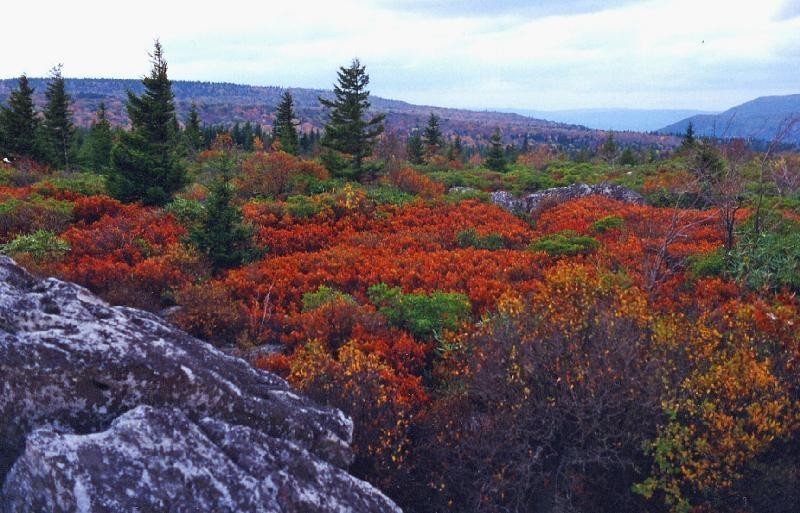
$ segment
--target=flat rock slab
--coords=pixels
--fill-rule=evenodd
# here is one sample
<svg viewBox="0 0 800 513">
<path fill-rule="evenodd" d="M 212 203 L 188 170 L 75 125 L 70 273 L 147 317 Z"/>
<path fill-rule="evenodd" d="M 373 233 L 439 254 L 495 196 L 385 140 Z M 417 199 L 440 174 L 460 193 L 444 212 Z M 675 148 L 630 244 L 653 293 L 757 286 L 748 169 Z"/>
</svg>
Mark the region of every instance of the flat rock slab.
<svg viewBox="0 0 800 513">
<path fill-rule="evenodd" d="M 400 511 L 377 490 L 342 471 L 351 461 L 352 422 L 338 410 L 321 407 L 295 394 L 281 378 L 256 369 L 175 328 L 153 314 L 129 308 L 109 306 L 82 287 L 54 279 L 36 280 L 6 257 L 0 256 L 0 483 L 0 512 L 130 511 L 126 504 L 137 506 L 140 511 Z"/>
<path fill-rule="evenodd" d="M 638 193 L 622 186 L 608 183 L 601 183 L 593 185 L 581 184 L 574 184 L 569 186 L 552 188 L 517 197 L 506 191 L 497 191 L 490 194 L 492 202 L 508 211 L 519 214 L 524 213 L 531 213 L 542 205 L 553 205 L 581 197 L 596 195 L 604 196 L 622 202 L 634 204 L 644 204 L 644 198 Z"/>
</svg>

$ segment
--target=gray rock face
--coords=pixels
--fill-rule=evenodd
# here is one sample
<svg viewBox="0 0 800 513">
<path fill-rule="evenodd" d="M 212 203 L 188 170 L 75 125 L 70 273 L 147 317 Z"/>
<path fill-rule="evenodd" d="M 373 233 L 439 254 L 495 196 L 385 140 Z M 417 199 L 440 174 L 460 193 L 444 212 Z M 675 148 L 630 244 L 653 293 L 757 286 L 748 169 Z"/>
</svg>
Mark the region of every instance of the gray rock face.
<svg viewBox="0 0 800 513">
<path fill-rule="evenodd" d="M 594 185 L 582 184 L 575 184 L 565 187 L 547 189 L 520 197 L 516 197 L 506 191 L 499 191 L 491 193 L 492 202 L 511 212 L 518 213 L 530 213 L 546 203 L 561 203 L 576 198 L 594 195 L 599 195 L 627 203 L 640 204 L 644 203 L 644 198 L 638 193 L 622 186 L 604 183 Z"/>
<path fill-rule="evenodd" d="M 325 512 L 342 511 L 399 512 L 396 506 L 376 489 L 341 470 L 351 462 L 352 422 L 337 410 L 320 407 L 293 393 L 283 380 L 224 354 L 144 311 L 109 306 L 79 286 L 52 279 L 36 280 L 7 258 L 0 257 L 0 512 L 104 512 L 137 511 Z"/>
</svg>

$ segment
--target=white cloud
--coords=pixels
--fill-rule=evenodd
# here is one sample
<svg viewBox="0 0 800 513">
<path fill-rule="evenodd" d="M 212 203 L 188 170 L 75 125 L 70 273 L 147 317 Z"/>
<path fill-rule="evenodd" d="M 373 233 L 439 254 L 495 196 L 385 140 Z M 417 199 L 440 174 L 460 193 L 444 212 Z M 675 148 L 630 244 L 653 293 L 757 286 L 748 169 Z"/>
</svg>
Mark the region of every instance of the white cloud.
<svg viewBox="0 0 800 513">
<path fill-rule="evenodd" d="M 4 7 L 3 41 L 20 42 L 0 60 L 0 76 L 44 75 L 54 63 L 63 62 L 67 76 L 139 77 L 149 70 L 147 53 L 155 36 L 162 38 L 173 78 L 317 87 L 330 87 L 337 67 L 359 55 L 371 74 L 373 93 L 422 103 L 475 107 L 568 108 L 611 106 L 719 109 L 759 95 L 792 92 L 797 67 L 796 38 L 800 18 L 788 15 L 796 3 L 778 0 L 744 1 L 700 0 L 572 0 L 568 3 L 501 1 L 479 17 L 476 3 L 409 0 L 400 9 L 395 2 L 332 1 L 275 2 L 265 1 L 195 2 L 189 4 L 149 0 L 131 2 L 43 1 L 30 8 L 17 1 Z"/>
</svg>

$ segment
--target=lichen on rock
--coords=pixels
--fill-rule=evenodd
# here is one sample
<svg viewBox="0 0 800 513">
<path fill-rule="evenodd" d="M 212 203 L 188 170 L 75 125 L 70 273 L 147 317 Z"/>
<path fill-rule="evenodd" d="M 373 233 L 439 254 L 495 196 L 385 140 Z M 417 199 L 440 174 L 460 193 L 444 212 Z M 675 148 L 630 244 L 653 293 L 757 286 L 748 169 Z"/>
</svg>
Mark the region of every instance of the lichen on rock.
<svg viewBox="0 0 800 513">
<path fill-rule="evenodd" d="M 7 258 L 0 257 L 0 512 L 134 511 L 200 511 L 264 512 L 271 511 L 399 511 L 396 506 L 376 489 L 344 472 L 351 459 L 352 422 L 338 410 L 322 407 L 293 393 L 285 382 L 184 333 L 153 314 L 125 307 L 112 307 L 79 286 L 54 279 L 37 280 Z"/>
</svg>

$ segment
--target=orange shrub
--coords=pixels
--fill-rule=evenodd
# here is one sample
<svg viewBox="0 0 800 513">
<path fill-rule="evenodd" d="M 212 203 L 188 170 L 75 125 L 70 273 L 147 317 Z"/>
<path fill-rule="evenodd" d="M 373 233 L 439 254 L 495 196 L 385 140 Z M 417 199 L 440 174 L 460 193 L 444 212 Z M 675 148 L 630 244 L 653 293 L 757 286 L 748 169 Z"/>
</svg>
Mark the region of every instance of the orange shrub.
<svg viewBox="0 0 800 513">
<path fill-rule="evenodd" d="M 239 193 L 245 197 L 271 197 L 292 192 L 305 193 L 304 185 L 300 179 L 302 177 L 309 177 L 316 180 L 324 180 L 329 178 L 328 171 L 321 165 L 315 162 L 305 160 L 281 151 L 268 153 L 256 152 L 242 162 L 242 174 L 237 178 L 236 183 Z"/>
<path fill-rule="evenodd" d="M 390 183 L 407 193 L 419 195 L 425 198 L 429 198 L 440 195 L 444 193 L 444 185 L 429 178 L 408 167 L 391 170 L 388 177 Z"/>
</svg>

